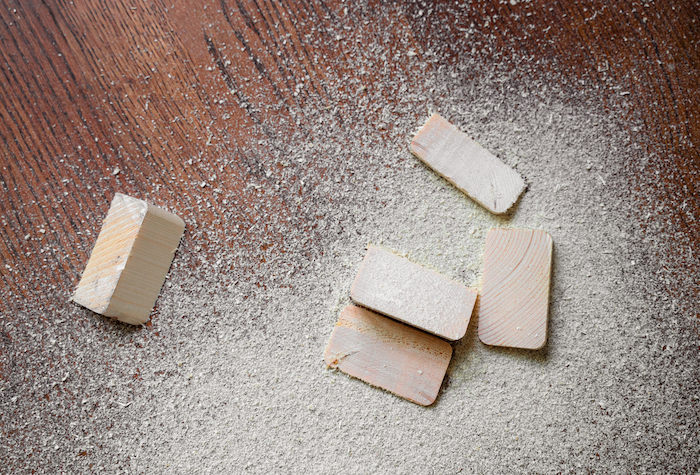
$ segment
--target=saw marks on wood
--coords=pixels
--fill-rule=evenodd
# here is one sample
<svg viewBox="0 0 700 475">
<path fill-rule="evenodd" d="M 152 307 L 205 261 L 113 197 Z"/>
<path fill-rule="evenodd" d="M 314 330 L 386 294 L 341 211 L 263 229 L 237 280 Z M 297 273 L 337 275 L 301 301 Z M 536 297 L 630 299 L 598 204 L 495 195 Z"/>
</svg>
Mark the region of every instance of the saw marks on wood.
<svg viewBox="0 0 700 475">
<path fill-rule="evenodd" d="M 515 203 L 526 187 L 524 180 L 518 173 L 438 114 L 433 114 L 412 140 L 411 147 L 412 153 L 443 177 L 476 201 L 495 214 L 505 214 Z"/>
<path fill-rule="evenodd" d="M 488 232 L 485 248 L 483 284 L 479 305 L 478 336 L 484 344 L 529 349 L 540 349 L 546 344 L 550 286 L 551 262 L 553 244 L 550 235 L 543 231 L 518 229 L 494 229 Z"/>
<path fill-rule="evenodd" d="M 185 228 L 185 222 L 177 216 L 141 200 L 117 193 L 112 202 L 92 252 L 72 300 L 77 303 L 97 313 L 131 324 L 139 324 L 147 322 L 164 281 Z"/>
<path fill-rule="evenodd" d="M 450 344 L 439 338 L 385 317 L 363 308 L 351 305 L 344 309 L 335 327 L 323 358 L 328 366 L 339 369 L 349 375 L 386 390 L 415 403 L 426 406 L 432 404 L 436 398 L 452 355 L 452 348 Z"/>
<path fill-rule="evenodd" d="M 460 339 L 465 335 L 470 320 L 477 295 L 475 291 L 461 284 L 394 254 L 374 246 L 369 246 L 366 254 L 351 290 L 351 299 L 358 304 L 403 322 L 452 341 Z"/>
</svg>

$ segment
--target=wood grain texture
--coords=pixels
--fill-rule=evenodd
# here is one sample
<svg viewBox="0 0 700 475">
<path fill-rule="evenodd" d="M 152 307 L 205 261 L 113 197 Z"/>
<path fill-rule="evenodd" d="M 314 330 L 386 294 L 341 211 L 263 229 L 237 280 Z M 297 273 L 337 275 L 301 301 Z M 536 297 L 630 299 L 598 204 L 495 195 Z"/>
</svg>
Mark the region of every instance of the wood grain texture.
<svg viewBox="0 0 700 475">
<path fill-rule="evenodd" d="M 351 297 L 354 302 L 372 310 L 451 341 L 459 340 L 465 335 L 472 313 L 477 295 L 475 291 L 461 284 L 383 249 L 370 245 L 351 289 Z"/>
<path fill-rule="evenodd" d="M 485 249 L 483 283 L 479 305 L 479 320 L 478 335 L 484 344 L 536 350 L 543 347 L 547 340 L 547 334 L 553 241 L 545 231 L 517 229 L 492 229 L 487 235 Z"/>
<path fill-rule="evenodd" d="M 452 346 L 441 339 L 397 322 L 366 309 L 351 305 L 344 309 L 335 327 L 324 355 L 324 360 L 328 366 L 339 369 L 349 375 L 391 392 L 412 402 L 425 406 L 432 404 L 436 399 L 452 355 Z"/>
<path fill-rule="evenodd" d="M 638 203 L 641 233 L 658 233 L 662 242 L 679 242 L 693 251 L 677 261 L 662 253 L 653 254 L 665 274 L 658 287 L 682 297 L 684 308 L 693 313 L 699 284 L 682 276 L 697 266 L 700 250 L 700 187 L 700 123 L 694 115 L 700 104 L 700 57 L 695 39 L 700 35 L 700 15 L 693 2 L 674 0 L 638 3 L 596 0 L 586 6 L 538 1 L 517 3 L 480 1 L 469 4 L 436 3 L 428 10 L 408 1 L 386 6 L 375 2 L 350 8 L 339 2 L 222 2 L 208 8 L 195 1 L 145 2 L 132 6 L 118 2 L 48 0 L 4 3 L 0 11 L 1 61 L 0 84 L 0 279 L 5 293 L 0 306 L 9 310 L 43 301 L 58 309 L 75 287 L 95 239 L 85 228 L 105 215 L 112 195 L 119 191 L 176 209 L 187 222 L 204 222 L 223 233 L 223 219 L 239 223 L 226 245 L 229 250 L 258 249 L 257 264 L 295 242 L 319 244 L 325 234 L 317 226 L 318 189 L 326 183 L 308 171 L 328 169 L 315 158 L 283 168 L 268 158 L 274 153 L 287 154 L 288 136 L 317 137 L 312 128 L 324 110 L 344 124 L 372 123 L 381 137 L 386 133 L 382 110 L 367 105 L 385 102 L 388 107 L 407 100 L 406 89 L 420 91 L 424 75 L 461 59 L 489 65 L 499 82 L 507 78 L 506 90 L 519 89 L 530 96 L 540 90 L 573 106 L 583 103 L 611 111 L 623 106 L 620 123 L 636 156 L 628 161 L 619 178 L 621 189 Z M 418 56 L 420 75 L 411 61 L 381 61 L 368 48 L 379 39 L 400 38 L 386 43 L 385 58 L 404 58 L 408 49 L 431 53 Z M 299 235 L 287 240 L 271 220 L 292 217 Z M 252 187 L 286 182 L 274 197 Z M 369 68 L 358 67 L 354 59 L 364 55 L 375 60 Z M 346 41 L 347 27 L 357 32 L 357 50 Z M 240 269 L 250 279 L 258 270 L 252 261 Z M 247 231 L 258 221 L 267 234 Z M 389 83 L 386 78 L 403 78 L 400 87 Z M 632 131 L 633 118 L 645 125 Z M 203 241 L 198 243 L 207 254 L 210 245 Z M 357 95 L 351 87 L 367 87 Z M 416 105 L 425 106 L 425 92 Z M 117 166 L 123 173 L 110 175 Z"/>
<path fill-rule="evenodd" d="M 493 213 L 500 214 L 508 212 L 525 189 L 525 182 L 518 173 L 438 114 L 433 114 L 415 135 L 411 143 L 411 150 L 413 154 L 459 189 Z"/>
<path fill-rule="evenodd" d="M 671 318 L 655 313 L 659 352 L 640 362 L 620 361 L 633 372 L 616 375 L 639 383 L 635 365 L 650 367 L 667 360 L 665 347 L 684 331 L 677 323 L 698 317 L 700 250 L 700 10 L 692 0 L 504 1 L 367 2 L 242 0 L 232 1 L 0 0 L 0 379 L 7 408 L 0 417 L 0 461 L 13 472 L 92 473 L 108 449 L 112 471 L 138 472 L 138 463 L 108 443 L 98 443 L 83 457 L 79 440 L 97 440 L 110 431 L 119 437 L 122 420 L 101 408 L 75 412 L 85 391 L 112 402 L 117 396 L 93 385 L 103 375 L 91 356 L 101 352 L 114 360 L 103 367 L 119 386 L 138 394 L 147 375 L 136 379 L 137 355 L 146 362 L 155 351 L 163 361 L 178 360 L 183 333 L 175 318 L 157 307 L 145 328 L 124 328 L 66 302 L 76 287 L 114 193 L 122 192 L 177 212 L 188 224 L 173 277 L 186 284 L 192 300 L 212 293 L 211 276 L 232 278 L 243 302 L 266 300 L 266 290 L 282 286 L 297 294 L 296 276 L 310 270 L 322 253 L 362 228 L 350 224 L 363 218 L 341 213 L 342 190 L 374 186 L 384 191 L 410 161 L 408 133 L 436 109 L 465 131 L 472 126 L 450 98 L 431 91 L 433 77 L 456 75 L 453 85 L 465 99 L 483 97 L 478 84 L 492 84 L 500 92 L 487 97 L 477 122 L 492 131 L 528 110 L 551 111 L 522 134 L 538 133 L 560 117 L 577 116 L 592 126 L 601 114 L 614 124 L 600 135 L 624 136 L 625 142 L 598 154 L 623 161 L 621 169 L 593 162 L 591 184 L 609 210 L 605 219 L 618 219 L 619 231 L 600 237 L 618 245 L 611 256 L 621 263 L 616 285 L 638 278 L 639 311 L 665 301 Z M 377 144 L 396 143 L 397 155 L 352 167 L 343 151 L 370 150 Z M 231 323 L 241 335 L 266 334 L 273 318 L 263 314 Z M 486 131 L 476 138 L 499 156 L 518 145 L 515 135 L 505 144 Z M 584 195 L 577 196 L 581 220 L 603 219 L 603 210 Z M 75 387 L 45 395 L 41 390 L 70 371 Z M 571 172 L 552 159 L 553 186 L 570 182 Z M 219 329 L 212 325 L 197 333 L 198 340 L 219 344 Z M 651 439 L 675 440 L 675 435 L 648 426 Z M 59 451 L 43 443 L 54 436 L 66 443 Z M 51 338 L 66 343 L 60 351 L 47 345 Z M 607 440 L 624 438 L 624 427 L 617 428 Z M 116 352 L 122 342 L 128 349 L 128 358 Z M 166 284 L 160 299 L 174 296 Z"/>
<path fill-rule="evenodd" d="M 147 322 L 167 274 L 185 229 L 185 224 L 178 216 L 137 199 L 118 193 L 113 199 L 94 248 L 73 297 L 73 301 L 102 315 L 135 325 Z"/>
</svg>

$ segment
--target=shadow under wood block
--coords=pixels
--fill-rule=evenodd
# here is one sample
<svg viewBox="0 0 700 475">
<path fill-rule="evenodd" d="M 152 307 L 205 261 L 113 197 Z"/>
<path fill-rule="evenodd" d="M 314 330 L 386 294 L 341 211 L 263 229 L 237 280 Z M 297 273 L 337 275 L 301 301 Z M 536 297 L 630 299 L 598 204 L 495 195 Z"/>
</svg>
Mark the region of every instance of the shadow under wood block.
<svg viewBox="0 0 700 475">
<path fill-rule="evenodd" d="M 118 193 L 114 197 L 92 252 L 72 300 L 77 303 L 97 313 L 136 325 L 147 322 L 166 277 L 185 228 L 185 222 L 174 214 L 163 210 L 144 201 Z"/>
<path fill-rule="evenodd" d="M 351 290 L 351 298 L 355 303 L 451 341 L 460 340 L 465 334 L 470 320 L 477 295 L 476 291 L 399 256 L 374 246 L 369 246 Z"/>
<path fill-rule="evenodd" d="M 478 332 L 479 338 L 484 344 L 527 349 L 540 349 L 545 345 L 547 338 L 547 331 L 553 243 L 549 234 L 543 231 L 519 229 L 492 229 L 487 235 L 485 248 L 483 286 L 480 298 Z"/>
<path fill-rule="evenodd" d="M 335 327 L 330 341 L 325 351 L 324 360 L 329 367 L 337 368 L 349 375 L 391 392 L 412 402 L 425 406 L 432 404 L 436 399 L 452 355 L 452 348 L 450 344 L 439 338 L 354 305 L 350 305 L 344 309 Z"/>
<path fill-rule="evenodd" d="M 448 181 L 493 213 L 504 214 L 514 205 L 526 187 L 524 180 L 518 173 L 438 114 L 433 114 L 412 140 L 411 152 Z"/>
</svg>

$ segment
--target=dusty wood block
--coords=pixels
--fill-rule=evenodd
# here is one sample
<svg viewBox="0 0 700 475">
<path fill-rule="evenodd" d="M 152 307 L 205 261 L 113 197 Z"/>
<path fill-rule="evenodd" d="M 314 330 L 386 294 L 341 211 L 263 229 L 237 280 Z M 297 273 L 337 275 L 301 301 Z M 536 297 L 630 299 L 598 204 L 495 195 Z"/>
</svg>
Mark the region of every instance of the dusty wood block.
<svg viewBox="0 0 700 475">
<path fill-rule="evenodd" d="M 374 246 L 369 246 L 351 290 L 351 298 L 356 303 L 403 322 L 452 341 L 460 339 L 465 335 L 478 292 L 408 260 Z"/>
<path fill-rule="evenodd" d="M 553 243 L 549 234 L 543 231 L 519 229 L 491 229 L 486 238 L 483 283 L 479 305 L 478 336 L 484 344 L 529 349 L 540 349 L 546 344 L 550 286 L 551 262 Z"/>
<path fill-rule="evenodd" d="M 445 119 L 437 114 L 433 114 L 412 140 L 410 151 L 431 168 L 473 199 L 495 214 L 506 213 L 515 203 L 526 187 L 525 182 L 519 174 Z"/>
<path fill-rule="evenodd" d="M 185 222 L 177 216 L 141 200 L 117 193 L 114 197 L 92 252 L 72 300 L 77 303 L 97 313 L 131 324 L 139 324 L 147 322 L 167 274 L 185 228 Z"/>
<path fill-rule="evenodd" d="M 449 343 L 439 338 L 354 305 L 350 305 L 344 309 L 335 327 L 330 341 L 325 351 L 324 360 L 328 366 L 339 369 L 349 375 L 386 390 L 415 403 L 426 406 L 434 402 L 440 388 L 452 355 L 452 348 Z"/>
</svg>

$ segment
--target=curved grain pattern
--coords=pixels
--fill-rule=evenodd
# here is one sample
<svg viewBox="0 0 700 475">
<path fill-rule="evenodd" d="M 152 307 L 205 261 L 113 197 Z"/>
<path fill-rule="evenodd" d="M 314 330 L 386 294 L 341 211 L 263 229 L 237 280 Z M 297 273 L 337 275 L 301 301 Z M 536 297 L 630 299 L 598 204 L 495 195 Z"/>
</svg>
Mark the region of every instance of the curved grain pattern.
<svg viewBox="0 0 700 475">
<path fill-rule="evenodd" d="M 677 300 L 681 313 L 689 315 L 695 329 L 700 329 L 700 314 L 696 298 L 700 291 L 700 280 L 690 277 L 700 265 L 700 141 L 700 9 L 697 1 L 672 0 L 631 2 L 595 0 L 588 2 L 474 2 L 470 4 L 439 4 L 434 7 L 432 17 L 418 15 L 423 6 L 412 6 L 416 36 L 428 48 L 437 50 L 456 61 L 474 60 L 492 65 L 494 81 L 506 81 L 503 86 L 530 96 L 543 89 L 546 102 L 556 97 L 564 98 L 570 106 L 596 107 L 615 117 L 626 138 L 624 169 L 614 173 L 603 166 L 597 167 L 609 185 L 612 180 L 619 184 L 613 192 L 621 200 L 630 200 L 636 211 L 619 219 L 631 218 L 633 223 L 627 231 L 634 233 L 636 241 L 657 243 L 650 248 L 641 244 L 624 257 L 648 263 L 643 271 L 656 275 L 644 280 L 657 292 Z M 640 292 L 640 298 L 648 298 L 648 292 Z M 678 248 L 682 252 L 668 251 L 668 247 Z M 516 111 L 520 104 L 510 104 Z"/>
<path fill-rule="evenodd" d="M 545 231 L 514 229 L 495 229 L 488 232 L 485 249 L 483 286 L 480 298 L 478 335 L 483 344 L 531 349 L 541 349 L 546 343 L 551 271 L 552 239 Z"/>
</svg>

